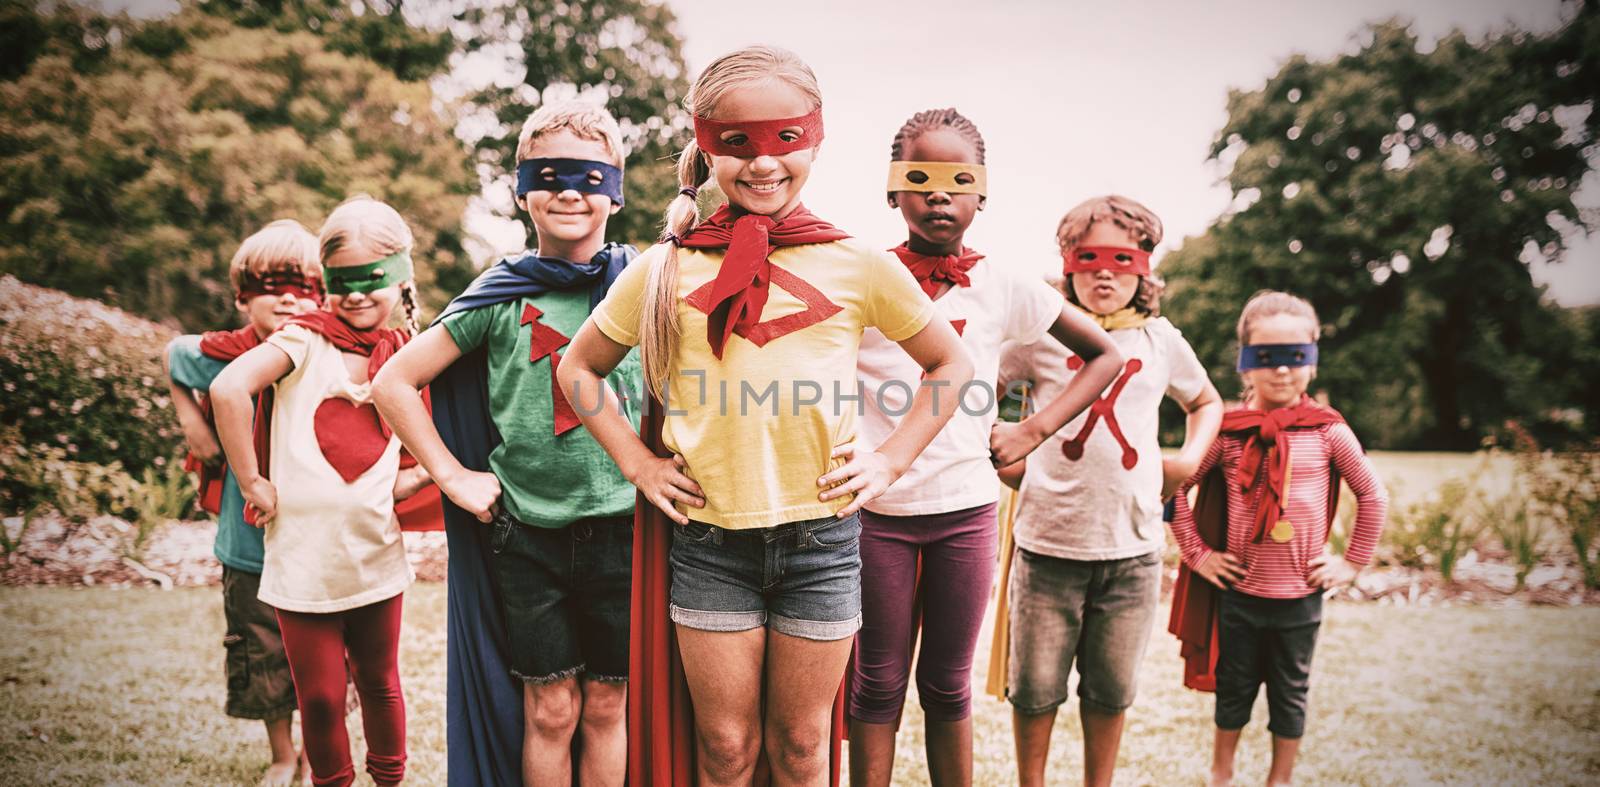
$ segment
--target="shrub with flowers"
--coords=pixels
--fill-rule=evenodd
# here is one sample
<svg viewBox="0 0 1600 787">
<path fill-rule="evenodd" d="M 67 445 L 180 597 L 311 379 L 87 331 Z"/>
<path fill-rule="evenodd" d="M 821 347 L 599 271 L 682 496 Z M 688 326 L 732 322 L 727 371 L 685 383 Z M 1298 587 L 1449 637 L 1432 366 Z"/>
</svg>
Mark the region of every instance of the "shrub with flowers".
<svg viewBox="0 0 1600 787">
<path fill-rule="evenodd" d="M 163 372 L 162 353 L 173 331 L 105 305 L 25 284 L 9 276 L 0 277 L 0 427 L 0 509 L 11 515 L 43 505 L 54 508 L 72 478 L 95 476 L 94 465 L 107 473 L 140 477 L 148 467 L 163 471 L 179 457 L 181 437 Z"/>
</svg>

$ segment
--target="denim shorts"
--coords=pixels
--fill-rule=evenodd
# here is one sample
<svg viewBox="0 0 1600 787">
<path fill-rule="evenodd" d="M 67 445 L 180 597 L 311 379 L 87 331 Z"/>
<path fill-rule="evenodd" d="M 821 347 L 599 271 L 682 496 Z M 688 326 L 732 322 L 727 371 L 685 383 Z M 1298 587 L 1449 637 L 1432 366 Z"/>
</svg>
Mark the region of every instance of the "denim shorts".
<svg viewBox="0 0 1600 787">
<path fill-rule="evenodd" d="M 736 632 L 765 627 L 790 636 L 828 642 L 851 637 L 860 627 L 861 609 L 859 540 L 862 531 L 859 515 L 792 522 L 769 528 L 729 530 L 697 522 L 675 527 L 670 559 L 672 572 L 670 617 L 675 623 L 701 631 Z"/>
<path fill-rule="evenodd" d="M 586 518 L 556 529 L 523 524 L 502 510 L 492 522 L 490 565 L 506 626 L 511 673 L 526 682 L 542 684 L 581 674 L 594 681 L 623 682 L 628 676 L 633 525 L 633 516 Z"/>
<path fill-rule="evenodd" d="M 1157 614 L 1162 569 L 1160 552 L 1118 560 L 1080 561 L 1041 555 L 1018 548 L 1012 564 L 1009 589 L 1010 660 L 1008 698 L 1016 710 L 1029 715 L 1052 711 L 1068 698 L 1069 681 L 1074 662 L 1080 677 L 1077 692 L 1084 708 L 1104 714 L 1120 713 L 1134 703 L 1138 670 Z"/>
</svg>

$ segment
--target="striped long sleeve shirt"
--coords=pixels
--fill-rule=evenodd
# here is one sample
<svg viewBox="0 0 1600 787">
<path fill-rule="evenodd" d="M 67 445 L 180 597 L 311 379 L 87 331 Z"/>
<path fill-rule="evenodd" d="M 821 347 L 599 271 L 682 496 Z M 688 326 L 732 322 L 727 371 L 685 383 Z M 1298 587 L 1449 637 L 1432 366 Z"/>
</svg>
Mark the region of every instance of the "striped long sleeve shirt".
<svg viewBox="0 0 1600 787">
<path fill-rule="evenodd" d="M 1290 472 L 1283 520 L 1291 523 L 1294 533 L 1288 542 L 1278 543 L 1269 536 L 1257 544 L 1250 541 L 1255 512 L 1266 486 L 1260 483 L 1253 494 L 1244 492 L 1233 480 L 1241 459 L 1244 440 L 1224 433 L 1215 441 L 1193 477 L 1181 487 L 1175 497 L 1175 510 L 1171 528 L 1186 563 L 1193 569 L 1213 552 L 1200 538 L 1187 495 L 1191 487 L 1220 463 L 1227 479 L 1228 549 L 1244 565 L 1244 578 L 1233 587 L 1249 595 L 1268 598 L 1300 598 L 1320 590 L 1307 582 L 1309 560 L 1323 552 L 1330 524 L 1330 470 L 1335 470 L 1355 493 L 1358 509 L 1344 558 L 1359 566 L 1370 562 L 1382 531 L 1388 504 L 1387 493 L 1353 433 L 1344 423 L 1324 427 L 1292 430 L 1280 436 L 1280 442 L 1287 441 L 1290 453 Z"/>
</svg>

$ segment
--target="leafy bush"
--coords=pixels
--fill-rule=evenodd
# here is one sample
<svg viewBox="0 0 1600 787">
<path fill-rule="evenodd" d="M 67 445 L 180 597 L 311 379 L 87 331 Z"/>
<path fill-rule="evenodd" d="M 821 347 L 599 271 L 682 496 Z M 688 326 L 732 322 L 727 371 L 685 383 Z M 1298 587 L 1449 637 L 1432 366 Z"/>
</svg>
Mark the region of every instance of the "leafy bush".
<svg viewBox="0 0 1600 787">
<path fill-rule="evenodd" d="M 0 426 L 0 510 L 22 516 L 22 527 L 14 538 L 0 528 L 0 556 L 15 551 L 36 516 L 50 511 L 80 523 L 99 515 L 108 515 L 129 521 L 133 526 L 126 535 L 124 548 L 128 554 L 137 557 L 154 528 L 168 521 L 191 514 L 196 496 L 194 478 L 177 462 L 168 462 L 162 467 L 146 467 L 137 480 L 117 462 L 106 465 L 70 460 L 63 448 L 48 445 L 30 447 L 16 439 L 17 429 Z"/>
<path fill-rule="evenodd" d="M 1542 451 L 1529 434 L 1513 426 L 1518 474 L 1529 490 L 1534 515 L 1548 523 L 1555 530 L 1565 534 L 1574 551 L 1587 587 L 1600 589 L 1600 527 L 1600 441 L 1575 450 Z"/>
<path fill-rule="evenodd" d="M 1430 567 L 1438 570 L 1446 582 L 1452 581 L 1454 569 L 1461 558 L 1475 543 L 1481 530 L 1480 523 L 1467 512 L 1471 486 L 1468 480 L 1450 479 L 1426 498 L 1393 513 L 1384 534 L 1382 544 L 1390 561 L 1413 567 Z"/>
<path fill-rule="evenodd" d="M 139 484 L 116 462 L 107 465 L 71 460 L 64 448 L 48 445 L 29 446 L 16 439 L 17 429 L 7 426 L 0 433 L 0 500 L 7 513 L 29 516 L 45 511 L 55 511 L 68 518 L 81 521 L 100 514 L 127 516 L 135 512 L 139 495 Z"/>
<path fill-rule="evenodd" d="M 196 484 L 193 475 L 184 471 L 179 463 L 172 462 L 161 468 L 149 467 L 145 469 L 138 484 L 138 495 L 134 502 L 133 520 L 136 527 L 130 547 L 132 553 L 137 556 L 156 527 L 169 521 L 181 518 L 190 513 L 197 496 Z"/>
<path fill-rule="evenodd" d="M 161 468 L 175 457 L 181 437 L 169 397 L 161 356 L 172 331 L 101 304 L 21 283 L 11 276 L 0 277 L 0 423 L 8 425 L 4 449 L 8 464 L 26 456 L 39 474 L 62 478 L 75 475 L 60 463 L 114 466 L 136 475 L 151 467 Z M 7 471 L 0 479 L 0 500 L 11 513 L 26 510 L 41 489 Z"/>
<path fill-rule="evenodd" d="M 1544 556 L 1544 529 L 1532 510 L 1532 503 L 1519 483 L 1514 481 L 1510 490 L 1502 496 L 1479 500 L 1479 510 L 1483 521 L 1497 536 L 1516 568 L 1516 586 L 1519 591 L 1524 587 L 1527 576 Z"/>
</svg>

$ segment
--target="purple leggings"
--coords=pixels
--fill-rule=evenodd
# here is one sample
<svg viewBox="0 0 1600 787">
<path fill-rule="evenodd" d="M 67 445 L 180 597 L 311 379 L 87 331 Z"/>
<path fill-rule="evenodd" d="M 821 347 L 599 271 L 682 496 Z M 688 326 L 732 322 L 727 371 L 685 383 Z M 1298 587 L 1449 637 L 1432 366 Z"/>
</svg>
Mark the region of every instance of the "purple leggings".
<svg viewBox="0 0 1600 787">
<path fill-rule="evenodd" d="M 957 721 L 969 716 L 973 654 L 993 581 L 997 550 L 996 504 L 992 504 L 941 514 L 913 516 L 887 516 L 861 511 L 862 535 L 860 540 L 863 624 L 858 635 L 849 697 L 851 718 L 868 723 L 895 723 L 899 718 L 907 689 L 915 632 L 914 605 L 918 590 L 918 562 L 921 558 L 921 645 L 916 676 L 920 701 L 928 720 Z"/>
</svg>

